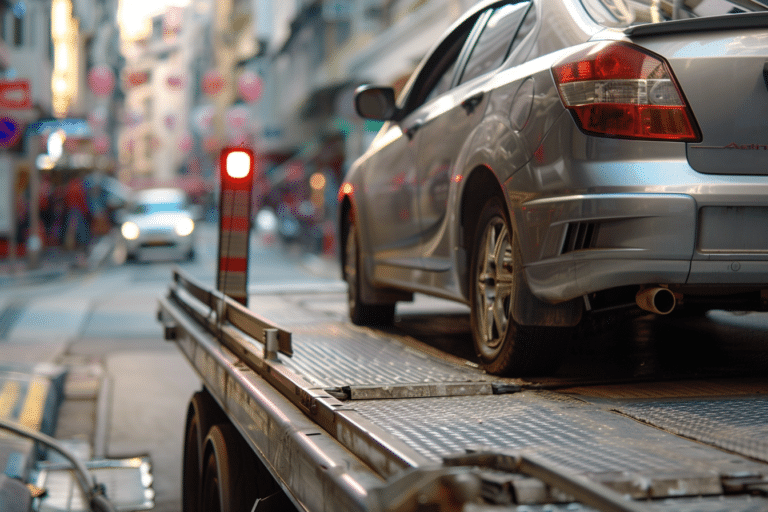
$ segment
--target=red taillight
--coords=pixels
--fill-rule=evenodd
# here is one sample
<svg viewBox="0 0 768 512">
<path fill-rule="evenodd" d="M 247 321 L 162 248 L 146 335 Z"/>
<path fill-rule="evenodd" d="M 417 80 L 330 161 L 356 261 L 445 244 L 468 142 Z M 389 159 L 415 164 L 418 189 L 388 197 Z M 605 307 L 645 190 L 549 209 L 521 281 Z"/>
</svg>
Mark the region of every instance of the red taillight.
<svg viewBox="0 0 768 512">
<path fill-rule="evenodd" d="M 674 77 L 664 59 L 633 45 L 617 42 L 607 42 L 586 49 L 556 64 L 552 70 L 563 104 L 574 113 L 577 121 L 583 130 L 592 134 L 616 137 L 684 141 L 699 141 L 700 137 L 693 115 L 687 105 Z"/>
</svg>

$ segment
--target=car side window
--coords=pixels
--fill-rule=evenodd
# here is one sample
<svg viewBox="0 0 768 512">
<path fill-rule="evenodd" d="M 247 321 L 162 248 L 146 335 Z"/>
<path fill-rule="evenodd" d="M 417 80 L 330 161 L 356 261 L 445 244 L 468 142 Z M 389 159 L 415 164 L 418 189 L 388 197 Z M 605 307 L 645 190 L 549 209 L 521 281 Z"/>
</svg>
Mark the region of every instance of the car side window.
<svg viewBox="0 0 768 512">
<path fill-rule="evenodd" d="M 530 5 L 523 21 L 518 29 L 510 49 L 510 55 L 520 48 L 526 38 L 535 29 L 537 19 L 536 10 L 533 5 Z M 531 52 L 526 50 L 522 50 L 513 57 L 512 64 L 514 65 L 518 65 L 526 61 L 531 54 Z M 530 51 L 531 42 L 526 43 Z M 532 58 L 540 55 L 534 54 Z"/>
<path fill-rule="evenodd" d="M 499 67 L 509 54 L 513 40 L 531 2 L 523 2 L 507 4 L 495 9 L 482 31 L 473 49 L 460 79 L 460 83 L 464 83 Z"/>
<path fill-rule="evenodd" d="M 477 16 L 464 23 L 450 34 L 433 53 L 422 69 L 409 92 L 401 112 L 408 114 L 429 100 L 449 90 L 453 82 L 456 66 L 464 46 L 477 20 Z"/>
</svg>

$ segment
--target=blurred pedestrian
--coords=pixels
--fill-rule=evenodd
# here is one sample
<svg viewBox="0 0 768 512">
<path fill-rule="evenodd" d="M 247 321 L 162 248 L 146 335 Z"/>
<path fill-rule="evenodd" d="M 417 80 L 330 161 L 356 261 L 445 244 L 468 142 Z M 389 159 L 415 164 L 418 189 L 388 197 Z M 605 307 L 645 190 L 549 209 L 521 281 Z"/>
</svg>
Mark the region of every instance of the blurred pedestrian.
<svg viewBox="0 0 768 512">
<path fill-rule="evenodd" d="M 50 236 L 53 218 L 53 186 L 51 178 L 48 174 L 42 174 L 40 180 L 38 195 L 38 203 L 40 215 L 40 219 L 42 231 L 45 235 L 42 242 L 47 246 Z"/>
<path fill-rule="evenodd" d="M 66 186 L 64 198 L 65 202 L 66 214 L 65 248 L 69 250 L 86 248 L 90 242 L 89 212 L 86 191 L 82 179 L 76 175 L 69 179 Z"/>
<path fill-rule="evenodd" d="M 86 194 L 90 221 L 89 226 L 92 237 L 98 238 L 108 233 L 110 229 L 110 223 L 107 209 L 106 198 L 106 194 L 102 184 L 103 177 L 96 173 L 91 173 L 84 178 L 83 182 Z"/>
<path fill-rule="evenodd" d="M 25 246 L 28 234 L 30 218 L 29 215 L 30 195 L 29 184 L 29 172 L 25 169 L 18 169 L 15 191 L 15 208 L 16 230 L 16 243 L 21 253 L 25 250 Z"/>
<path fill-rule="evenodd" d="M 64 197 L 65 195 L 65 185 L 61 173 L 56 173 L 52 182 L 53 190 L 51 200 L 51 226 L 49 234 L 49 246 L 61 246 L 64 242 L 64 230 L 66 223 L 66 209 Z"/>
</svg>

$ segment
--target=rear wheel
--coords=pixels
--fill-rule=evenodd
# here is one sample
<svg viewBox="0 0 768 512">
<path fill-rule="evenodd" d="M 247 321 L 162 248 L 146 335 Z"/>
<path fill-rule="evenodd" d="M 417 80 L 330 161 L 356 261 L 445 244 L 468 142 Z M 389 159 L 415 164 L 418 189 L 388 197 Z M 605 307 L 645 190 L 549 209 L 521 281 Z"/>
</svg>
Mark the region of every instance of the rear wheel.
<svg viewBox="0 0 768 512">
<path fill-rule="evenodd" d="M 250 463 L 249 449 L 233 426 L 229 424 L 214 425 L 210 430 L 206 439 L 206 446 L 203 469 L 201 504 L 202 510 L 206 512 L 250 512 L 260 493 L 259 486 L 254 469 Z"/>
<path fill-rule="evenodd" d="M 182 482 L 183 512 L 204 512 L 200 506 L 204 445 L 207 434 L 213 425 L 226 421 L 225 416 L 208 392 L 204 390 L 194 394 L 190 402 L 187 417 L 183 459 Z"/>
<path fill-rule="evenodd" d="M 350 212 L 347 219 L 344 240 L 344 257 L 343 276 L 348 286 L 348 308 L 351 321 L 358 325 L 374 325 L 379 326 L 391 324 L 394 320 L 395 308 L 395 303 L 377 304 L 366 303 L 362 298 L 361 293 L 363 275 L 362 271 L 360 251 L 357 230 L 352 213 Z"/>
<path fill-rule="evenodd" d="M 563 342 L 567 329 L 541 326 L 523 326 L 515 322 L 512 313 L 519 286 L 527 286 L 523 275 L 520 249 L 514 238 L 502 201 L 494 196 L 485 203 L 480 213 L 473 245 L 470 281 L 471 326 L 476 353 L 489 373 L 524 375 L 548 373 L 556 369 L 560 360 Z"/>
</svg>

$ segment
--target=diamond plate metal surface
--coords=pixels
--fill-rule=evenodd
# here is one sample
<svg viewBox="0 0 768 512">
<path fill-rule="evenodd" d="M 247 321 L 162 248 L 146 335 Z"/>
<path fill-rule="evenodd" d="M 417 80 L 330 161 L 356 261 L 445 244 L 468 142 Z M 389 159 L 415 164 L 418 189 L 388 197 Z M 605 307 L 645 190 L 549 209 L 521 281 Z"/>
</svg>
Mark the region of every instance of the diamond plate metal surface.
<svg viewBox="0 0 768 512">
<path fill-rule="evenodd" d="M 656 448 L 663 437 L 660 432 L 641 428 L 637 423 L 603 411 L 585 408 L 577 401 L 564 400 L 551 393 L 524 392 L 519 394 L 467 397 L 450 397 L 430 400 L 406 399 L 387 401 L 362 401 L 353 403 L 356 410 L 411 446 L 427 458 L 439 463 L 443 456 L 463 452 L 469 448 L 481 446 L 503 449 L 533 449 L 549 455 L 554 462 L 578 472 L 667 471 L 680 467 L 680 457 L 671 457 Z M 670 435 L 667 443 L 678 439 Z M 551 396 L 552 400 L 541 400 Z"/>
<path fill-rule="evenodd" d="M 652 510 L 675 512 L 765 512 L 768 508 L 768 500 L 762 497 L 754 496 L 746 496 L 730 497 L 718 496 L 720 497 L 684 498 L 667 499 L 653 502 L 649 505 Z M 506 508 L 502 510 L 513 512 L 595 512 L 594 508 L 577 503 L 562 504 L 522 505 Z M 465 512 L 475 512 L 472 506 L 465 507 Z M 487 512 L 487 509 L 478 508 L 478 512 Z"/>
<path fill-rule="evenodd" d="M 489 382 L 497 380 L 476 369 L 460 366 L 434 357 L 400 343 L 392 336 L 375 330 L 334 323 L 294 326 L 293 357 L 281 360 L 286 366 L 309 381 L 321 387 L 364 386 L 388 386 L 406 384 L 447 383 L 460 382 Z M 338 350 L 341 345 L 345 350 Z"/>
<path fill-rule="evenodd" d="M 768 397 L 760 396 L 749 397 L 700 399 L 683 401 L 679 400 L 656 400 L 617 403 L 614 409 L 629 416 L 676 434 L 760 460 L 768 462 Z"/>
<path fill-rule="evenodd" d="M 580 474 L 637 499 L 652 497 L 659 498 L 722 494 L 721 476 L 745 473 L 766 474 L 768 467 L 740 456 L 717 450 L 645 425 L 632 419 L 578 400 L 549 392 L 526 391 L 518 394 L 444 398 L 357 401 L 352 404 L 358 413 L 377 424 L 428 459 L 438 463 L 446 456 L 480 448 L 487 451 L 527 451 L 536 453 L 565 474 Z M 699 510 L 703 511 L 748 510 L 768 510 L 768 500 L 757 498 L 753 501 L 744 496 L 723 501 L 719 495 L 712 498 L 685 502 L 653 500 L 651 505 L 658 510 Z M 512 510 L 590 510 L 586 508 L 563 508 L 552 505 L 532 508 L 518 507 Z"/>
<path fill-rule="evenodd" d="M 560 390 L 561 392 L 582 397 L 586 400 L 602 398 L 615 400 L 626 399 L 636 400 L 645 399 L 686 398 L 709 397 L 730 397 L 742 395 L 758 395 L 768 390 L 768 380 L 764 378 L 740 378 L 736 379 L 717 379 L 701 380 L 634 382 L 631 386 L 625 383 L 574 387 Z"/>
</svg>

